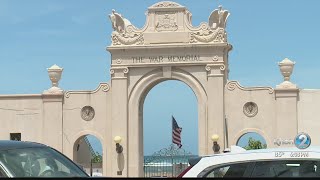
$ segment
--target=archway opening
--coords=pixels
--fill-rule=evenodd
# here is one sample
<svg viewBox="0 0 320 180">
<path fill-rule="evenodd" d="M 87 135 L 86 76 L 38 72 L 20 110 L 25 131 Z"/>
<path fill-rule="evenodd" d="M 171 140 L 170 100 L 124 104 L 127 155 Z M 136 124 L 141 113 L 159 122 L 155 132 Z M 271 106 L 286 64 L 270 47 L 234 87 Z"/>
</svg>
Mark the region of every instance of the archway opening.
<svg viewBox="0 0 320 180">
<path fill-rule="evenodd" d="M 80 137 L 79 137 L 75 143 L 74 144 L 74 148 L 73 159 L 75 163 L 76 163 L 84 169 L 88 175 L 93 176 L 102 176 L 103 174 L 102 160 L 106 158 L 103 158 L 103 152 L 102 145 L 99 139 L 96 137 L 92 135 L 85 135 Z"/>
<path fill-rule="evenodd" d="M 143 119 L 144 169 L 145 177 L 159 176 L 162 177 L 175 177 L 186 168 L 188 163 L 187 161 L 190 156 L 198 155 L 198 105 L 196 96 L 192 89 L 185 83 L 177 80 L 166 80 L 155 85 L 151 89 L 145 96 L 144 101 L 141 101 L 143 109 Z M 180 134 L 181 144 L 181 149 L 179 145 L 173 143 L 173 137 L 177 137 L 173 129 L 173 118 L 182 130 Z"/>
<path fill-rule="evenodd" d="M 256 149 L 263 149 L 267 148 L 267 146 L 266 141 L 264 137 L 258 133 L 254 132 L 249 132 L 244 134 L 238 139 L 237 144 L 237 146 L 239 146 L 247 150 Z"/>
</svg>

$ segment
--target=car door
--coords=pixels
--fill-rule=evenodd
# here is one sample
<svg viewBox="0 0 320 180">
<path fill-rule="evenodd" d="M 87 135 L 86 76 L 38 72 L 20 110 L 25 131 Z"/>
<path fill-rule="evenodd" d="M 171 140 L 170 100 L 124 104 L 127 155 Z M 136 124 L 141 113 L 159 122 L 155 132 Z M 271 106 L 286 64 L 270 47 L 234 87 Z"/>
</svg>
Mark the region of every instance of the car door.
<svg viewBox="0 0 320 180">
<path fill-rule="evenodd" d="M 218 177 L 218 178 L 225 177 L 250 177 L 251 174 L 254 166 L 254 162 L 231 162 L 233 163 L 229 163 L 211 166 L 205 169 L 200 173 L 199 173 L 198 177 L 204 178 L 209 177 L 207 178 Z"/>
<path fill-rule="evenodd" d="M 252 177 L 256 178 L 273 177 L 319 177 L 320 175 L 320 171 L 318 167 L 319 163 L 320 165 L 320 160 L 305 159 L 301 159 L 297 160 L 293 159 L 289 160 L 290 159 L 286 159 L 282 160 L 278 160 L 258 161 L 256 162 L 252 172 L 251 178 Z"/>
</svg>

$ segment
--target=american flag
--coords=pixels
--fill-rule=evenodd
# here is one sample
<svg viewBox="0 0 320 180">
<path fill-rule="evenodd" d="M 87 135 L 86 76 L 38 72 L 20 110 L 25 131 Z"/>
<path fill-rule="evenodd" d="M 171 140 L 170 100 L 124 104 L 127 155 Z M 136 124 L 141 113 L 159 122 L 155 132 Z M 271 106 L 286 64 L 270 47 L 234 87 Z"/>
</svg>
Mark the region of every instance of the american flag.
<svg viewBox="0 0 320 180">
<path fill-rule="evenodd" d="M 172 115 L 172 142 L 177 145 L 178 145 L 180 149 L 182 147 L 181 140 L 181 136 L 182 128 L 178 126 L 178 125 L 174 117 Z"/>
</svg>

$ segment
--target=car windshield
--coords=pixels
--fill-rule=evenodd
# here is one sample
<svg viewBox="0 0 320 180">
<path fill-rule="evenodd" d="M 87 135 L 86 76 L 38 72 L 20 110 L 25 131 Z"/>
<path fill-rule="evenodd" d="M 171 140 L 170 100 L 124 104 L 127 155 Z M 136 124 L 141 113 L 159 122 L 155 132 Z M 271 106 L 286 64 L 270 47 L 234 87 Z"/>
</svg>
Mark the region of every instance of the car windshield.
<svg viewBox="0 0 320 180">
<path fill-rule="evenodd" d="M 37 147 L 33 148 L 24 148 L 5 150 L 0 151 L 0 163 L 10 172 L 13 177 L 87 177 L 88 175 L 84 172 L 77 166 L 67 158 L 60 153 L 48 147 Z"/>
</svg>

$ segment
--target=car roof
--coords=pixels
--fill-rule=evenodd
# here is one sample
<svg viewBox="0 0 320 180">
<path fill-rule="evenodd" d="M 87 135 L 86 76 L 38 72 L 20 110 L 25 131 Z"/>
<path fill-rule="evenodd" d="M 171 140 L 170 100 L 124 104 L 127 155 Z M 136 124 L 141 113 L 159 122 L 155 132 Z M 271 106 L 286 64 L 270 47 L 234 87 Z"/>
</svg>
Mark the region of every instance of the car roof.
<svg viewBox="0 0 320 180">
<path fill-rule="evenodd" d="M 189 160 L 190 165 L 193 166 L 183 177 L 195 177 L 206 168 L 217 165 L 228 163 L 240 162 L 251 161 L 261 161 L 265 160 L 267 161 L 272 160 L 270 161 L 277 160 L 303 160 L 308 161 L 317 159 L 318 161 L 320 158 L 320 146 L 310 146 L 309 148 L 303 149 L 299 149 L 296 147 L 281 148 L 277 148 L 261 149 L 253 150 L 235 149 L 239 151 L 232 151 L 232 147 L 230 152 L 205 156 L 201 156 L 195 159 Z"/>
<path fill-rule="evenodd" d="M 0 140 L 0 150 L 4 150 L 15 149 L 23 148 L 38 147 L 49 147 L 47 146 L 46 145 L 34 142 L 22 141 L 3 140 Z"/>
<path fill-rule="evenodd" d="M 288 151 L 308 151 L 319 152 L 320 154 L 320 146 L 310 146 L 309 148 L 303 149 L 299 149 L 295 147 L 279 148 L 272 148 L 262 149 L 246 150 L 239 152 L 230 152 L 217 154 L 207 155 L 201 156 L 204 157 L 220 156 L 227 155 L 241 154 L 254 153 L 267 153 L 276 152 L 283 151 L 281 152 Z"/>
</svg>

